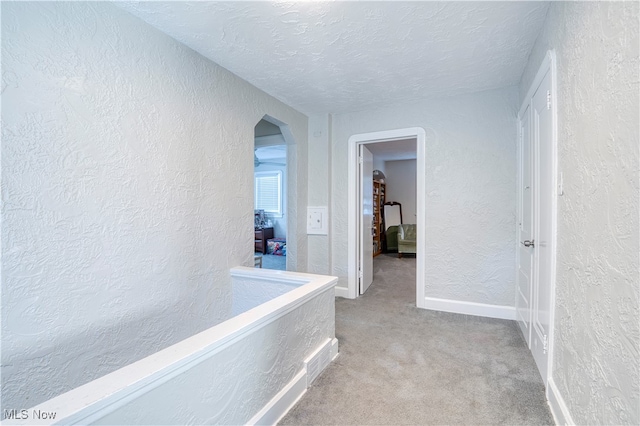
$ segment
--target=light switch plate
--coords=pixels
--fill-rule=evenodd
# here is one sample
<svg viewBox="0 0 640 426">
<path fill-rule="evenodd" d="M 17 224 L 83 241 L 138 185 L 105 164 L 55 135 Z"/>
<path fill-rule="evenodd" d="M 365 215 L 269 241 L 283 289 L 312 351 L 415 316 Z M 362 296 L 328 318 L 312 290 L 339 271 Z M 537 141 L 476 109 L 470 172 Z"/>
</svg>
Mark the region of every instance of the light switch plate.
<svg viewBox="0 0 640 426">
<path fill-rule="evenodd" d="M 312 235 L 328 235 L 328 207 L 307 207 L 307 234 Z"/>
</svg>

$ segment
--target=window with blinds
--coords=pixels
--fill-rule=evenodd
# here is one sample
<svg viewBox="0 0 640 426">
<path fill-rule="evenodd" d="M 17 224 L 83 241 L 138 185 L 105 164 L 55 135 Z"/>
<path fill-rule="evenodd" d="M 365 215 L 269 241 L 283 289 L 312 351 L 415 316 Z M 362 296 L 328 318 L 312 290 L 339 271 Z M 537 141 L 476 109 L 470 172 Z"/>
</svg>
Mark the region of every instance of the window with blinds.
<svg viewBox="0 0 640 426">
<path fill-rule="evenodd" d="M 282 173 L 279 171 L 270 171 L 266 172 L 255 172 L 255 186 L 254 190 L 255 198 L 255 209 L 261 209 L 270 214 L 275 215 L 282 215 Z"/>
</svg>

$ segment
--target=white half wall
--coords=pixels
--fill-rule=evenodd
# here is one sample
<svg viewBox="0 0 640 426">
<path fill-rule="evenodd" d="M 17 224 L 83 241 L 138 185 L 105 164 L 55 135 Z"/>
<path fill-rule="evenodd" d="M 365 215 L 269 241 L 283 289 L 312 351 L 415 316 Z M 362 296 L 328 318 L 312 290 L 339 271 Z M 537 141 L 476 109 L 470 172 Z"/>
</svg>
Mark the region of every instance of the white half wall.
<svg viewBox="0 0 640 426">
<path fill-rule="evenodd" d="M 331 354 L 331 344 L 335 337 L 335 293 L 330 289 L 322 292 L 283 315 L 279 314 L 240 338 L 234 339 L 218 353 L 143 394 L 122 404 L 118 409 L 97 420 L 92 424 L 113 425 L 207 424 L 215 425 L 276 424 L 306 390 L 309 372 L 303 361 L 319 350 Z M 319 366 L 318 375 L 328 364 L 332 358 L 325 356 L 326 361 Z"/>
<path fill-rule="evenodd" d="M 347 194 L 346 188 L 348 147 L 347 142 L 352 135 L 400 128 L 421 127 L 426 130 L 426 229 L 422 230 L 427 245 L 425 263 L 425 297 L 509 307 L 514 307 L 516 186 L 516 132 L 517 88 L 513 87 L 469 95 L 420 101 L 373 110 L 333 116 L 331 177 L 332 212 L 332 274 L 340 277 L 339 287 L 347 287 Z"/>
<path fill-rule="evenodd" d="M 292 163 L 298 177 L 292 192 L 304 208 L 307 195 L 307 118 L 109 2 L 3 2 L 2 8 L 2 409 L 24 408 L 58 395 L 216 324 L 229 316 L 231 291 L 230 266 L 253 266 L 253 162 L 254 126 L 266 114 L 288 124 L 296 142 Z M 305 211 L 290 204 L 289 220 L 297 231 L 297 239 L 288 239 L 296 256 L 292 263 L 307 266 Z"/>
<path fill-rule="evenodd" d="M 564 194 L 558 198 L 558 221 L 555 326 L 550 400 L 558 418 L 578 424 L 640 424 L 640 418 L 640 296 L 639 273 L 640 269 L 639 144 L 639 2 L 552 2 L 542 31 L 531 54 L 520 85 L 521 99 L 525 95 L 547 51 L 555 48 L 557 58 L 558 146 L 558 171 L 563 176 Z"/>
</svg>

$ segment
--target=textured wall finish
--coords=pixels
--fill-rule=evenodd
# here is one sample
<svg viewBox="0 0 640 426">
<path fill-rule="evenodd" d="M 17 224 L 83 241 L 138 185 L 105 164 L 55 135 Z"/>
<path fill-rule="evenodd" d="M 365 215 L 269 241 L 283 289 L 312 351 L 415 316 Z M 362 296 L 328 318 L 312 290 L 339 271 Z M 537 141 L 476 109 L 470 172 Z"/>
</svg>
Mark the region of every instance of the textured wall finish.
<svg viewBox="0 0 640 426">
<path fill-rule="evenodd" d="M 349 114 L 335 115 L 333 119 L 332 156 L 332 247 L 333 275 L 339 275 L 343 287 L 347 287 L 347 189 L 344 183 L 347 178 L 347 141 L 351 135 L 400 128 L 421 127 L 426 130 L 426 229 L 420 231 L 426 239 L 426 281 L 425 296 L 431 297 L 506 306 L 514 306 L 516 181 L 516 116 L 517 92 L 516 87 L 468 95 L 390 106 L 386 108 Z"/>
<path fill-rule="evenodd" d="M 171 424 L 175 425 L 194 424 L 265 424 L 283 414 L 304 391 L 307 385 L 337 354 L 338 342 L 335 338 L 335 277 L 267 270 L 250 267 L 236 267 L 229 271 L 233 282 L 234 306 L 240 306 L 251 298 L 259 304 L 242 313 L 140 360 L 33 407 L 28 413 L 56 413 L 56 424 L 110 424 L 114 425 Z M 52 424 L 34 415 L 1 422 L 14 425 Z M 322 349 L 332 357 L 314 365 L 308 359 Z M 280 292 L 273 289 L 287 290 L 285 295 Z"/>
<path fill-rule="evenodd" d="M 517 85 L 536 37 L 543 23 L 548 6 L 546 2 L 290 2 L 138 2 L 120 3 L 122 7 L 281 100 L 307 113 L 342 113 L 383 107 L 391 103 L 437 95 L 445 96 Z"/>
<path fill-rule="evenodd" d="M 308 202 L 308 206 L 330 206 L 330 169 L 331 161 L 330 154 L 331 115 L 319 114 L 309 116 L 309 151 Z M 331 235 L 309 235 L 308 248 L 308 273 L 331 274 L 330 253 L 330 245 Z M 329 210 L 329 221 L 332 221 L 332 214 Z"/>
<path fill-rule="evenodd" d="M 558 170 L 564 174 L 564 195 L 558 198 L 558 229 L 554 357 L 552 378 L 564 399 L 576 424 L 640 424 L 640 369 L 639 196 L 639 56 L 639 2 L 574 2 L 559 2 L 552 5 L 545 25 L 532 53 L 520 86 L 521 100 L 526 93 L 548 48 L 556 48 L 558 68 Z"/>
<path fill-rule="evenodd" d="M 248 421 L 303 369 L 303 360 L 310 355 L 329 338 L 335 338 L 335 298 L 333 288 L 324 291 L 287 314 L 256 330 L 239 341 L 222 350 L 213 357 L 123 406 L 116 411 L 98 420 L 95 424 L 112 425 L 206 424 L 217 425 L 243 425 Z"/>
<path fill-rule="evenodd" d="M 226 319 L 231 309 L 229 266 L 252 265 L 253 241 L 253 158 L 254 126 L 266 113 L 287 123 L 298 145 L 291 147 L 297 180 L 289 190 L 305 202 L 307 191 L 307 118 L 141 21 L 109 3 L 2 3 L 2 408 L 24 408 L 61 393 Z M 288 217 L 299 236 L 290 243 L 297 248 L 293 261 L 306 266 L 305 212 L 299 218 L 295 209 Z"/>
</svg>

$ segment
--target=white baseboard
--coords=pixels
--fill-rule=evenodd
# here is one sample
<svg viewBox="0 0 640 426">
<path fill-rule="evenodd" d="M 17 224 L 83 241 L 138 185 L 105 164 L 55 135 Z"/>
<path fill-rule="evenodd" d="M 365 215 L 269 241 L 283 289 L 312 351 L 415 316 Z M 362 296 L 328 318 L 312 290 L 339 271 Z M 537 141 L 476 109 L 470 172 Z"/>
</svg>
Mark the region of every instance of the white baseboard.
<svg viewBox="0 0 640 426">
<path fill-rule="evenodd" d="M 555 383 L 551 377 L 548 382 L 547 391 L 547 398 L 549 406 L 555 422 L 558 425 L 575 425 L 572 419 L 571 415 L 567 406 Z"/>
<path fill-rule="evenodd" d="M 303 363 L 307 376 L 307 386 L 308 388 L 311 384 L 331 362 L 333 358 L 331 354 L 332 344 L 332 339 L 327 338 L 324 344 L 320 345 L 314 352 L 305 359 Z"/>
<path fill-rule="evenodd" d="M 246 423 L 250 425 L 276 425 L 307 391 L 307 377 L 306 370 L 303 369 L 277 394 L 255 415 Z"/>
<path fill-rule="evenodd" d="M 332 361 L 336 359 L 338 357 L 339 353 L 339 342 L 337 338 L 333 338 L 331 342 L 331 359 Z"/>
<path fill-rule="evenodd" d="M 299 400 L 306 392 L 307 388 L 316 377 L 337 357 L 338 345 L 338 341 L 336 338 L 328 339 L 320 345 L 304 362 L 305 367 L 255 415 L 246 423 L 249 425 L 274 425 L 278 423 Z M 313 366 L 312 372 L 313 376 L 309 376 L 309 366 Z"/>
<path fill-rule="evenodd" d="M 335 288 L 335 296 L 338 297 L 349 298 L 349 292 L 347 287 L 343 287 L 337 286 Z"/>
<path fill-rule="evenodd" d="M 462 314 L 502 319 L 512 320 L 516 320 L 516 314 L 515 307 L 511 306 L 492 305 L 472 302 L 425 297 L 423 308 L 427 309 Z"/>
</svg>

